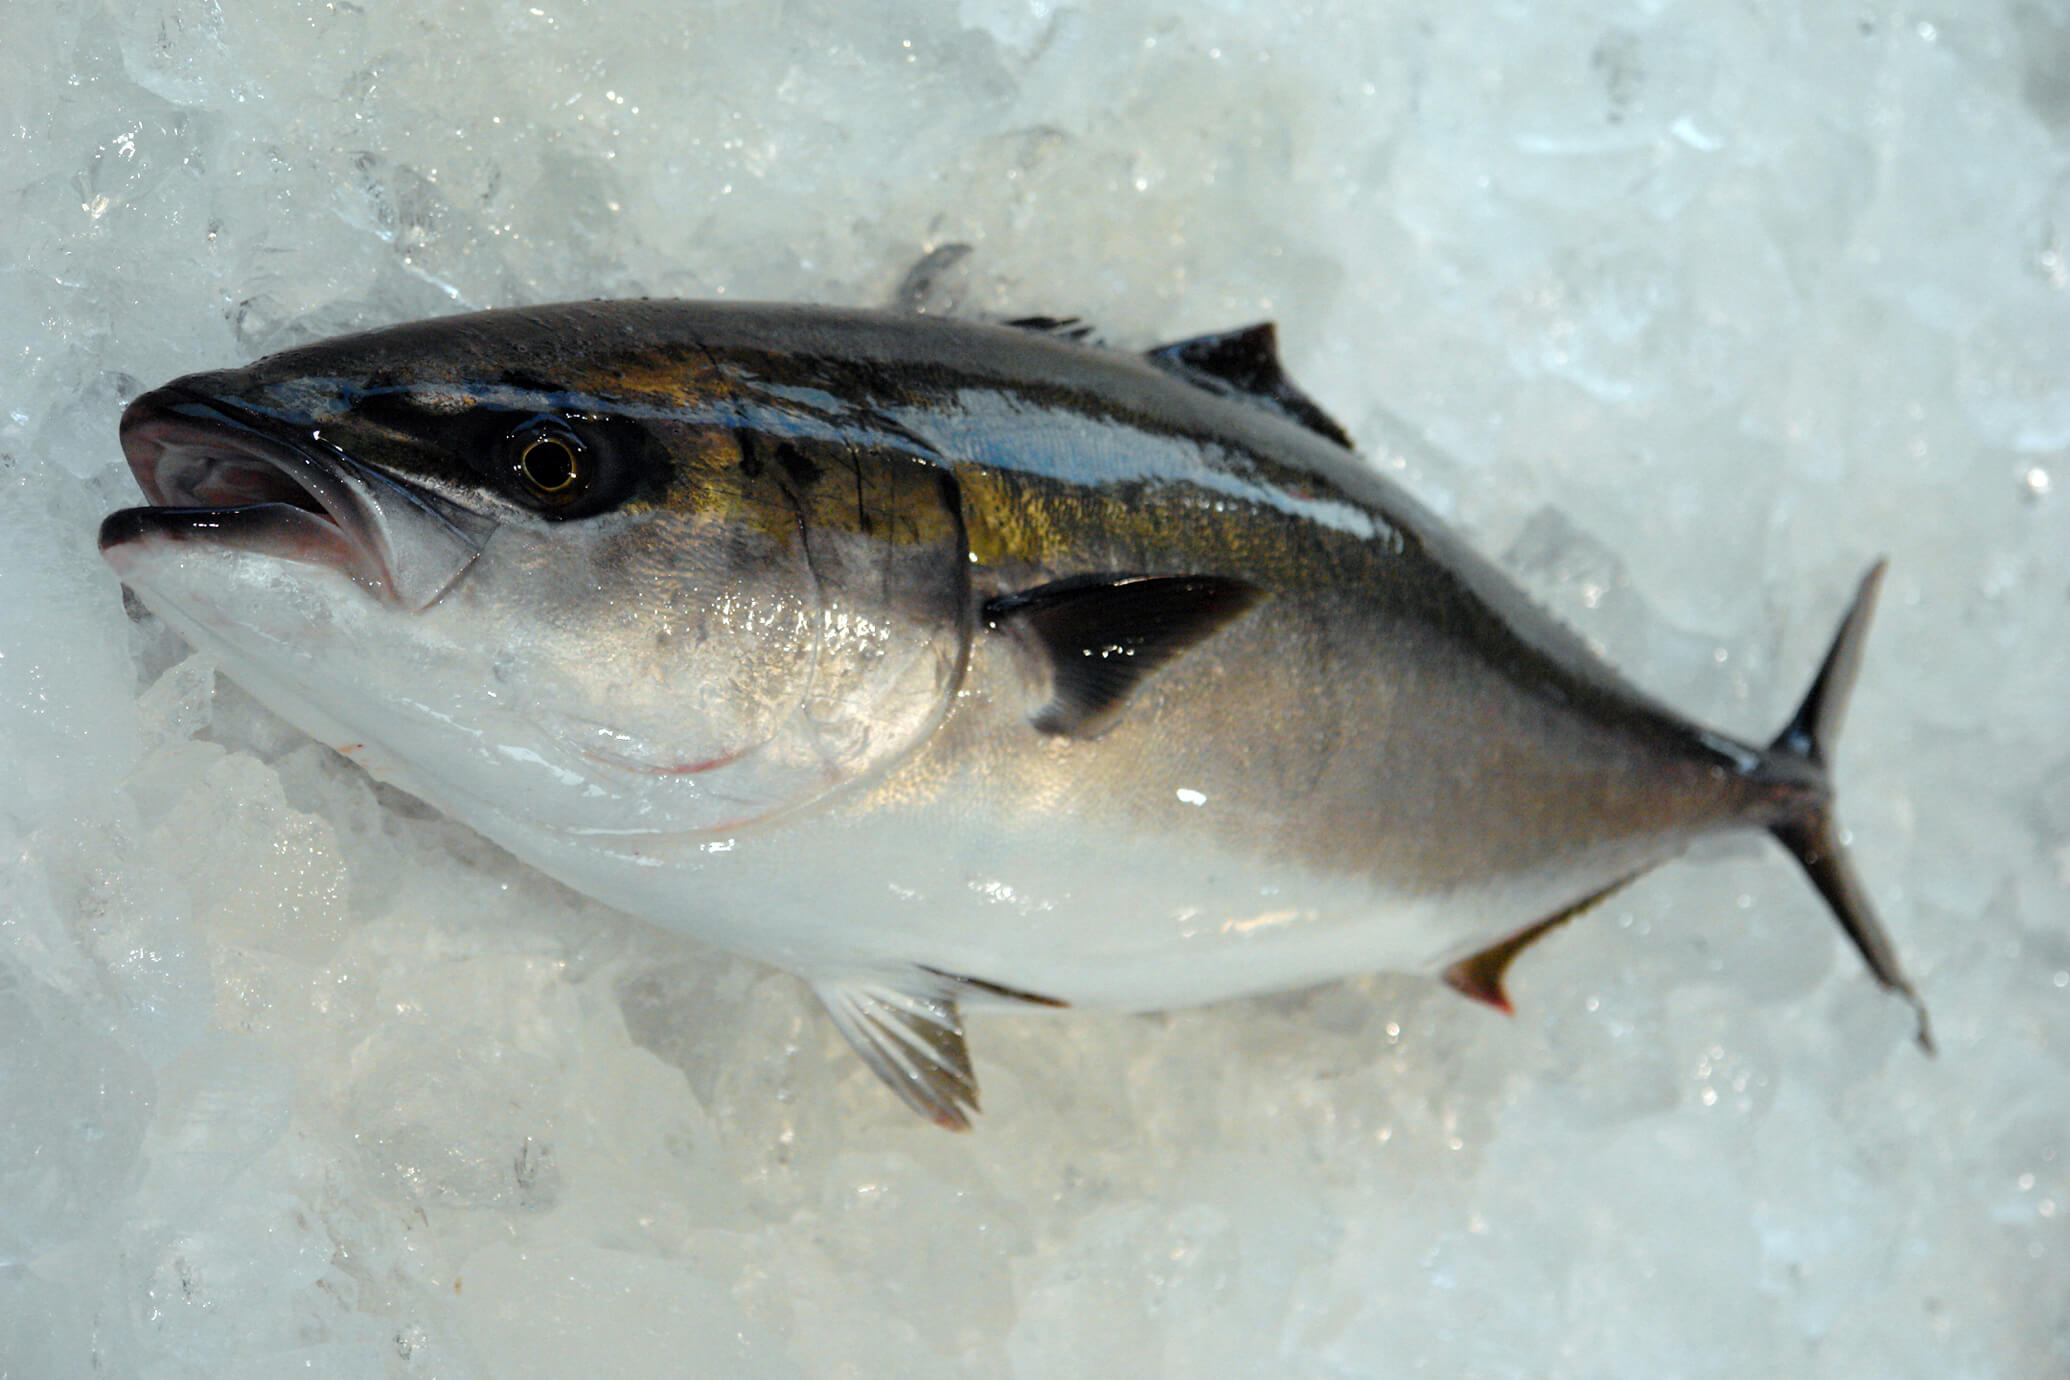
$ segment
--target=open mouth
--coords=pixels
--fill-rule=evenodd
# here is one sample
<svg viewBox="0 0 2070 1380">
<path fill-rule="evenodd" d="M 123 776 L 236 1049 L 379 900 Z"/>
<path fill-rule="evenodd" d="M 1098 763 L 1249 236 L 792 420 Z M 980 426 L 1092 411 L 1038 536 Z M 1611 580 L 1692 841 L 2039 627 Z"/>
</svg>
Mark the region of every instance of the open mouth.
<svg viewBox="0 0 2070 1380">
<path fill-rule="evenodd" d="M 200 541 L 338 569 L 378 592 L 390 593 L 391 580 L 374 542 L 366 508 L 335 468 L 271 435 L 230 407 L 169 387 L 142 395 L 124 412 L 120 438 L 128 462 L 151 507 L 121 510 L 103 521 L 100 548 L 112 558 L 125 546 L 153 535 Z"/>
<path fill-rule="evenodd" d="M 174 384 L 139 396 L 123 413 L 120 441 L 137 482 L 152 506 L 121 510 L 104 519 L 98 540 L 103 553 L 120 574 L 147 539 L 198 542 L 339 570 L 384 600 L 420 610 L 438 598 L 473 560 L 492 525 L 351 460 L 314 433 Z"/>
</svg>

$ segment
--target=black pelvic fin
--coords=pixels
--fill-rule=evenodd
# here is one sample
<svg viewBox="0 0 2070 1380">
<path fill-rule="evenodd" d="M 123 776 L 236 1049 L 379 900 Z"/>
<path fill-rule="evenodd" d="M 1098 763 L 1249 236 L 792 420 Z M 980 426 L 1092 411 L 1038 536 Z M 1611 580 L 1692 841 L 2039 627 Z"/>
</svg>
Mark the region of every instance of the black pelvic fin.
<svg viewBox="0 0 2070 1380">
<path fill-rule="evenodd" d="M 1353 447 L 1349 434 L 1289 379 L 1278 358 L 1275 325 L 1265 322 L 1232 331 L 1197 337 L 1157 347 L 1145 353 L 1149 362 L 1189 382 L 1223 396 L 1241 398 L 1266 408 L 1345 448 Z"/>
<path fill-rule="evenodd" d="M 1104 575 L 1071 577 L 989 601 L 982 610 L 987 626 L 1020 638 L 1042 661 L 1048 674 L 1048 697 L 1029 715 L 1034 726 L 1045 733 L 1090 738 L 1107 727 L 1124 701 L 1145 677 L 1252 606 L 1261 593 L 1243 580 L 1219 576 Z"/>
<path fill-rule="evenodd" d="M 1770 771 L 1779 776 L 1810 774 L 1817 787 L 1802 794 L 1803 806 L 1770 828 L 1773 835 L 1791 852 L 1821 895 L 1878 982 L 1907 1001 L 1917 1014 L 1917 1043 L 1930 1054 L 1934 1048 L 1926 1007 L 1905 975 L 1894 946 L 1881 925 L 1846 850 L 1833 811 L 1828 763 L 1859 668 L 1869 623 L 1887 564 L 1879 560 L 1867 573 L 1797 714 L 1769 746 Z"/>
<path fill-rule="evenodd" d="M 952 973 L 925 965 L 918 965 L 920 971 L 946 982 L 967 996 L 973 995 L 991 998 L 1006 1002 L 1052 1008 L 1064 1008 L 1070 1004 L 1061 999 L 974 977 Z"/>
<path fill-rule="evenodd" d="M 1632 876 L 1620 879 L 1546 918 L 1532 924 L 1510 936 L 1447 967 L 1442 974 L 1444 980 L 1461 994 L 1489 1005 L 1506 1015 L 1513 1014 L 1513 1008 L 1503 983 L 1508 968 L 1523 951 L 1550 932 L 1593 906 L 1628 883 Z"/>
</svg>

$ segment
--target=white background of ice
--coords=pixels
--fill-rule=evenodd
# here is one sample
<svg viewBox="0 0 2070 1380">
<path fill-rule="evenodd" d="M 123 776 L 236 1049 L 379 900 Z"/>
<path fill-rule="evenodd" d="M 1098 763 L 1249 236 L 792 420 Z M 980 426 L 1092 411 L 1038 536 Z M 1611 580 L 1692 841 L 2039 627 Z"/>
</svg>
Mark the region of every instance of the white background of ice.
<svg viewBox="0 0 2070 1380">
<path fill-rule="evenodd" d="M 0 5 L 0 384 L 0 1374 L 10 1377 L 1262 1376 L 2035 1376 L 2070 1371 L 2070 507 L 2070 11 L 2049 0 L 1961 3 L 1168 3 L 412 4 L 51 1 Z M 1403 477 L 1651 687 L 1727 728 L 1761 734 L 1794 702 L 1855 574 L 1879 551 L 1895 563 L 1843 757 L 1846 812 L 1878 900 L 1937 1016 L 1943 1056 L 1924 1061 L 1797 876 L 1765 847 L 1666 869 L 1522 962 L 1510 1022 L 1420 980 L 1384 977 L 1165 1018 L 979 1017 L 972 1034 L 988 1112 L 967 1138 L 922 1126 L 875 1086 L 791 979 L 693 947 L 574 897 L 298 739 L 124 606 L 92 543 L 101 513 L 134 500 L 113 423 L 138 388 L 332 331 L 465 307 L 637 292 L 880 303 L 924 251 L 972 244 L 932 294 L 964 311 L 1080 313 L 1129 343 L 1278 317 L 1293 371 L 1359 435 L 1399 425 L 1436 443 Z"/>
</svg>

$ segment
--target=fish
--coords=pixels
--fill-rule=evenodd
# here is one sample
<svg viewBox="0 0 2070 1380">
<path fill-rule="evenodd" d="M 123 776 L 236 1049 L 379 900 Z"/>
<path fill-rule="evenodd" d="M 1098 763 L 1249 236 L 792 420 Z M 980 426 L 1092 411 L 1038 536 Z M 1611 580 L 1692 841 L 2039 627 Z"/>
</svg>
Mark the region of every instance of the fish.
<svg viewBox="0 0 2070 1380">
<path fill-rule="evenodd" d="M 1770 742 L 1745 741 L 1688 720 L 1629 683 L 1415 499 L 1359 459 L 1346 432 L 1286 375 L 1269 323 L 1132 352 L 1102 345 L 1073 319 L 979 321 L 806 305 L 636 300 L 500 309 L 385 327 L 178 379 L 135 398 L 121 417 L 120 445 L 147 502 L 104 519 L 100 550 L 140 602 L 279 716 L 587 897 L 803 978 L 862 1060 L 913 1110 L 962 1130 L 981 1105 L 963 1021 L 977 1007 L 1169 1009 L 1385 970 L 1426 974 L 1506 1011 L 1505 973 L 1527 947 L 1630 881 L 1713 834 L 1766 832 L 1796 861 L 1880 985 L 1910 1004 L 1929 1051 L 1927 1013 L 1852 864 L 1835 812 L 1831 760 L 1885 567 L 1867 572 L 1797 712 Z"/>
</svg>

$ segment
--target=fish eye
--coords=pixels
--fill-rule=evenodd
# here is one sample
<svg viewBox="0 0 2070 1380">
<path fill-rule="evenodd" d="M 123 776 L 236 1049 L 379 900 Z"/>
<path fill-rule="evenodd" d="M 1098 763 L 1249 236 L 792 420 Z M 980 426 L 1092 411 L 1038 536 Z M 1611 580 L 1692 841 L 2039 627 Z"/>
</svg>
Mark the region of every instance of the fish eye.
<svg viewBox="0 0 2070 1380">
<path fill-rule="evenodd" d="M 556 507 L 568 505 L 584 495 L 589 488 L 590 468 L 583 443 L 566 424 L 554 418 L 537 418 L 512 432 L 507 443 L 510 467 L 527 493 L 537 502 Z"/>
<path fill-rule="evenodd" d="M 579 462 L 565 442 L 557 437 L 536 437 L 526 442 L 517 462 L 524 478 L 541 495 L 561 494 L 575 486 L 579 473 Z"/>
</svg>

